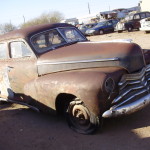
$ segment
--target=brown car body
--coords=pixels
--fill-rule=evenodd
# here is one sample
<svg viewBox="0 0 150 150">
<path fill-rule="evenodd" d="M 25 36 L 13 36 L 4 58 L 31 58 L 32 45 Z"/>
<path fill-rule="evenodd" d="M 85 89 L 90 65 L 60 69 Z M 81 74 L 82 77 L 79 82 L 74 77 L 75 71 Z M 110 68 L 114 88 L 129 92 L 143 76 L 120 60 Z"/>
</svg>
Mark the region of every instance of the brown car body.
<svg viewBox="0 0 150 150">
<path fill-rule="evenodd" d="M 143 97 L 148 95 L 145 93 L 139 94 L 140 91 L 137 90 L 139 86 L 140 82 L 136 83 L 135 82 L 142 79 L 147 81 L 149 79 L 143 79 L 143 77 L 148 69 L 144 68 L 149 68 L 148 64 L 146 65 L 143 52 L 137 44 L 131 43 L 117 42 L 99 43 L 89 42 L 79 30 L 72 25 L 64 24 L 49 24 L 47 25 L 41 25 L 24 29 L 17 30 L 6 34 L 0 37 L 0 52 L 5 44 L 6 54 L 4 55 L 0 55 L 0 82 L 1 100 L 4 100 L 23 104 L 35 109 L 46 111 L 52 110 L 61 113 L 65 113 L 70 127 L 80 133 L 87 134 L 93 132 L 99 126 L 102 117 L 113 117 L 131 113 L 140 109 L 149 103 L 149 99 L 145 101 Z M 53 42 L 55 36 L 58 40 L 50 47 L 49 45 Z M 150 86 L 147 84 L 139 89 L 142 90 Z M 22 54 L 21 55 L 15 50 L 18 49 L 22 49 Z M 137 105 L 133 104 L 138 101 L 139 101 Z M 69 38 L 65 36 L 69 33 Z M 26 48 L 30 52 L 26 53 Z M 53 40 L 48 39 L 53 37 Z M 39 47 L 36 47 L 37 43 Z"/>
</svg>

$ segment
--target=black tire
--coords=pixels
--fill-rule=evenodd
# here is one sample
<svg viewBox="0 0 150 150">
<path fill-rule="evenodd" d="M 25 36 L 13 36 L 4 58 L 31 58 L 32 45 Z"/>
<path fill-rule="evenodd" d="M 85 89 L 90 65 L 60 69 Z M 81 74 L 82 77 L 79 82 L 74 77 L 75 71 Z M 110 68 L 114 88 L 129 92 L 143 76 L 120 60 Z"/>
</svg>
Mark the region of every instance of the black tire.
<svg viewBox="0 0 150 150">
<path fill-rule="evenodd" d="M 130 26 L 127 28 L 128 32 L 132 32 L 133 31 L 133 27 L 131 26 Z"/>
<path fill-rule="evenodd" d="M 67 112 L 67 121 L 70 128 L 77 132 L 81 134 L 90 134 L 97 130 L 99 126 L 99 117 L 92 114 L 91 114 L 87 108 L 88 107 L 85 107 L 82 101 L 73 101 L 71 102 L 70 102 Z"/>
<path fill-rule="evenodd" d="M 102 31 L 101 29 L 99 32 L 100 35 L 103 35 L 104 33 L 103 29 Z"/>
<path fill-rule="evenodd" d="M 0 101 L 0 105 L 7 104 L 8 104 L 8 102 L 2 101 Z"/>
<path fill-rule="evenodd" d="M 122 33 L 124 31 L 118 30 L 118 33 Z"/>
<path fill-rule="evenodd" d="M 145 31 L 146 34 L 150 33 L 150 31 Z"/>
</svg>

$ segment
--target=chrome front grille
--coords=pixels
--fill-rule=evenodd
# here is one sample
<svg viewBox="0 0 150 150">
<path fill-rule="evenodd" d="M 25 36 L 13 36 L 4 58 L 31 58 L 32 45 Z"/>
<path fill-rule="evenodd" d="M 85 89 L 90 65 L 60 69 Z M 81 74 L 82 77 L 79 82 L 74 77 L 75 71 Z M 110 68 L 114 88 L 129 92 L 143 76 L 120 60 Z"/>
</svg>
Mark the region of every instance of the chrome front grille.
<svg viewBox="0 0 150 150">
<path fill-rule="evenodd" d="M 129 103 L 131 103 L 137 100 L 143 96 L 149 94 L 150 90 L 150 65 L 148 65 L 139 72 L 137 73 L 132 74 L 128 74 L 124 75 L 118 85 L 119 85 L 119 95 L 113 100 L 111 109 L 114 109 L 121 106 L 125 105 Z"/>
</svg>

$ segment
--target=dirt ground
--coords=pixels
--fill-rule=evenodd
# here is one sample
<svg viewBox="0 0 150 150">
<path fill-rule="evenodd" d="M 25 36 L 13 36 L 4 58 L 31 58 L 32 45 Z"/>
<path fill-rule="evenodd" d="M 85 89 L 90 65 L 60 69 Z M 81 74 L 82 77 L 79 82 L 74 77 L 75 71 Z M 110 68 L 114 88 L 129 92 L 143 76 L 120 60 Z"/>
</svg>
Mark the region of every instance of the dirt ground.
<svg viewBox="0 0 150 150">
<path fill-rule="evenodd" d="M 120 118 L 110 119 L 104 119 L 103 131 L 99 130 L 96 134 L 92 135 L 84 135 L 78 134 L 69 129 L 66 122 L 64 118 L 57 117 L 53 115 L 49 115 L 35 112 L 28 108 L 20 105 L 12 104 L 14 105 L 6 104 L 0 106 L 0 150 L 150 150 L 150 106 L 148 106 L 144 109 L 132 115 Z M 126 32 L 118 34 L 118 33 L 107 34 L 99 36 L 95 36 L 87 37 L 93 41 L 99 41 L 117 39 L 133 39 L 133 42 L 137 43 L 144 49 L 150 49 L 150 34 L 145 34 L 139 30 L 135 32 L 129 33 Z"/>
</svg>

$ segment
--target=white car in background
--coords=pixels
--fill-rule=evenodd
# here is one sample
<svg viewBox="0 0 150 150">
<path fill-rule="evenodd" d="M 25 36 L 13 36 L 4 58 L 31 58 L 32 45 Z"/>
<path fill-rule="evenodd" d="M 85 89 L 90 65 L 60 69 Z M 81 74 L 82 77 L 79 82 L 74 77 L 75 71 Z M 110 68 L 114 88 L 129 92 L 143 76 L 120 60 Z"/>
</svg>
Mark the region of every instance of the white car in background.
<svg viewBox="0 0 150 150">
<path fill-rule="evenodd" d="M 115 29 L 116 32 L 121 33 L 124 31 L 125 31 L 125 27 L 124 23 L 125 25 L 125 20 L 124 19 L 120 21 L 116 24 Z"/>
<path fill-rule="evenodd" d="M 143 19 L 140 21 L 141 26 L 140 30 L 143 31 L 145 31 L 145 33 L 150 33 L 150 17 Z"/>
</svg>

